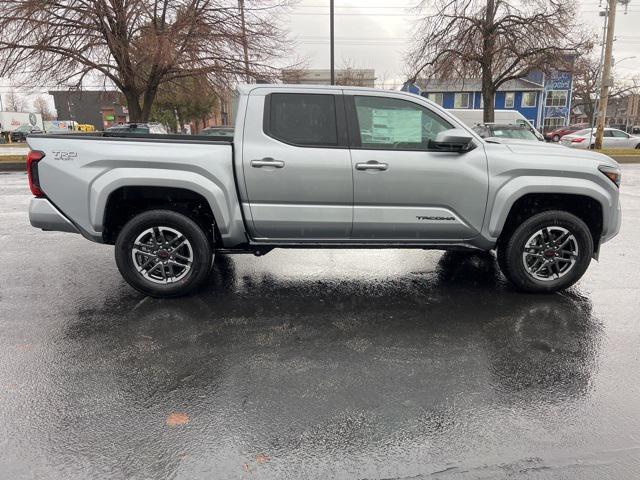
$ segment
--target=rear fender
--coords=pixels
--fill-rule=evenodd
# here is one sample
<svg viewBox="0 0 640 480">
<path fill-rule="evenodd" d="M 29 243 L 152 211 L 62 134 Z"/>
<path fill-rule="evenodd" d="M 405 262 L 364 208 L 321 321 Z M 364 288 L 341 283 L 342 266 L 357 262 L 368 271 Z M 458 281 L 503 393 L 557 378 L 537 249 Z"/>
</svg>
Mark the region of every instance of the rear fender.
<svg viewBox="0 0 640 480">
<path fill-rule="evenodd" d="M 217 227 L 222 235 L 228 234 L 231 227 L 231 216 L 230 202 L 222 188 L 213 181 L 203 176 L 193 172 L 176 170 L 171 170 L 171 177 L 167 176 L 167 170 L 144 168 L 116 168 L 108 171 L 96 179 L 90 186 L 89 205 L 89 210 L 91 226 L 98 232 L 102 232 L 106 206 L 110 195 L 119 188 L 128 186 L 145 187 L 143 186 L 179 188 L 192 191 L 203 196 L 209 204 L 216 220 Z"/>
</svg>

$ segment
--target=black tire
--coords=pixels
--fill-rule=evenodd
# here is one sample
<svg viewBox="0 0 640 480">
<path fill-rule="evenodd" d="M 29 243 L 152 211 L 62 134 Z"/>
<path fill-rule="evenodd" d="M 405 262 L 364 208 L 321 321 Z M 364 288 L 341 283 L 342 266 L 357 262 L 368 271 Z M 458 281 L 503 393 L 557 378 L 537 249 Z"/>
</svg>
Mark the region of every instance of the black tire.
<svg viewBox="0 0 640 480">
<path fill-rule="evenodd" d="M 554 135 L 552 140 L 554 141 L 552 142 L 559 142 L 560 140 L 560 136 L 556 134 L 557 135 Z"/>
<path fill-rule="evenodd" d="M 593 255 L 594 245 L 591 233 L 587 225 L 579 218 L 565 211 L 547 211 L 532 216 L 519 225 L 507 239 L 501 239 L 497 254 L 498 263 L 506 278 L 519 290 L 532 293 L 547 293 L 566 289 L 578 281 L 586 271 Z M 549 279 L 538 279 L 532 271 L 536 265 L 525 266 L 524 256 L 526 243 L 545 228 L 553 234 L 567 230 L 574 239 L 569 241 L 571 246 L 577 246 L 577 255 L 573 264 L 569 266 L 567 260 L 554 260 L 560 256 L 573 257 L 565 254 L 550 256 L 555 247 L 544 248 L 540 246 L 533 247 L 529 252 L 534 252 L 533 248 L 540 248 L 540 254 L 536 253 L 527 257 L 528 261 L 544 261 L 549 262 L 549 267 L 541 267 L 539 275 L 543 276 L 554 275 Z M 558 274 L 559 270 L 552 269 L 566 269 L 565 273 Z"/>
<path fill-rule="evenodd" d="M 635 149 L 639 149 L 640 151 L 640 143 L 636 145 Z"/>
<path fill-rule="evenodd" d="M 115 246 L 115 256 L 118 269 L 126 281 L 135 289 L 152 297 L 165 298 L 182 296 L 194 290 L 205 281 L 211 270 L 213 251 L 205 233 L 195 222 L 186 216 L 170 210 L 151 210 L 137 215 L 126 224 L 118 235 Z M 165 244 L 159 243 L 141 241 L 148 253 L 133 254 L 134 244 L 139 237 L 143 239 L 151 235 L 155 238 L 166 238 Z M 161 278 L 153 278 L 161 275 L 165 282 L 172 277 L 171 283 L 163 283 Z M 149 266 L 139 271 L 138 267 L 144 267 L 147 262 L 151 262 Z M 175 246 L 182 243 L 180 250 L 176 252 Z M 159 263 L 156 269 L 150 268 Z M 156 254 L 152 253 L 155 248 Z"/>
</svg>

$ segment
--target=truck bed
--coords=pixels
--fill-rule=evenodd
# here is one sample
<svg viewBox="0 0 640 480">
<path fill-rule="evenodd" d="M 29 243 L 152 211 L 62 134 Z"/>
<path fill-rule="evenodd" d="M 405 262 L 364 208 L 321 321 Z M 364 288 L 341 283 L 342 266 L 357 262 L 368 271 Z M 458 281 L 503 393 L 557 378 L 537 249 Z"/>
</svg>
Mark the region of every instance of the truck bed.
<svg viewBox="0 0 640 480">
<path fill-rule="evenodd" d="M 226 144 L 234 142 L 232 136 L 226 137 L 202 135 L 163 134 L 126 133 L 120 132 L 93 132 L 89 133 L 77 132 L 70 132 L 68 133 L 44 134 L 30 135 L 29 138 L 38 138 L 43 137 L 47 138 L 80 139 L 87 139 L 91 140 L 100 139 L 117 139 L 157 141 L 164 141 L 192 143 L 196 142 L 199 143 L 221 143 Z"/>
<path fill-rule="evenodd" d="M 212 206 L 221 237 L 238 236 L 244 240 L 244 226 L 235 183 L 233 142 L 216 137 L 152 134 L 108 134 L 102 133 L 76 133 L 53 135 L 35 135 L 28 137 L 27 141 L 31 149 L 44 152 L 44 158 L 38 162 L 39 179 L 47 201 L 73 222 L 77 229 L 86 237 L 99 242 L 103 241 L 105 213 L 108 209 L 108 202 L 114 192 L 131 186 L 142 187 L 157 187 L 188 190 L 199 194 Z"/>
</svg>

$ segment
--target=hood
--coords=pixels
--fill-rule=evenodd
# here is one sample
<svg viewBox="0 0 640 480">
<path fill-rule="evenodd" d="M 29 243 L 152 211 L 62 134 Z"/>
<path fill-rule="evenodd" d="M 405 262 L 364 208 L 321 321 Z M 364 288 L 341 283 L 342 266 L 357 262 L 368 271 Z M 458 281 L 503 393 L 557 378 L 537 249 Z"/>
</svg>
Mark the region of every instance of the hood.
<svg viewBox="0 0 640 480">
<path fill-rule="evenodd" d="M 587 150 L 568 148 L 561 145 L 538 142 L 509 143 L 504 145 L 515 154 L 530 155 L 547 155 L 560 158 L 568 158 L 590 160 L 603 164 L 618 167 L 618 163 L 610 157 L 601 153 Z"/>
<path fill-rule="evenodd" d="M 535 140 L 529 140 L 519 139 L 504 137 L 488 137 L 484 139 L 484 140 L 490 143 L 495 143 L 513 145 L 526 145 L 535 147 L 539 147 L 550 146 L 556 148 L 560 145 L 554 144 L 549 144 L 543 141 Z"/>
</svg>

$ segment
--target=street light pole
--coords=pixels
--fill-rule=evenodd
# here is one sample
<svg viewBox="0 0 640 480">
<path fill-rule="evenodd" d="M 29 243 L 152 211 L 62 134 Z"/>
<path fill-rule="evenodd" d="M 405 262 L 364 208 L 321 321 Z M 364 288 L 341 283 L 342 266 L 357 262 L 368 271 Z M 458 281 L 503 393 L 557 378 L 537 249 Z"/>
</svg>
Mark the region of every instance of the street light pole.
<svg viewBox="0 0 640 480">
<path fill-rule="evenodd" d="M 238 6 L 240 13 L 241 26 L 242 34 L 242 42 L 243 52 L 245 71 L 245 79 L 247 83 L 251 83 L 251 77 L 249 71 L 249 65 L 248 46 L 246 29 L 245 16 L 244 0 L 238 0 Z"/>
<path fill-rule="evenodd" d="M 612 53 L 615 29 L 615 19 L 618 0 L 608 0 L 608 11 L 607 30 L 603 68 L 601 79 L 601 89 L 596 128 L 596 132 L 595 149 L 602 149 L 609 92 L 612 82 L 611 74 L 612 66 Z"/>
<path fill-rule="evenodd" d="M 330 0 L 330 84 L 335 86 L 335 71 L 334 48 L 334 0 Z"/>
</svg>

